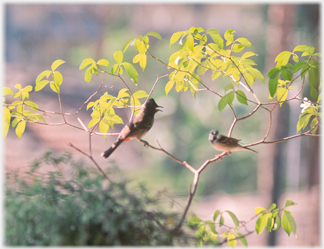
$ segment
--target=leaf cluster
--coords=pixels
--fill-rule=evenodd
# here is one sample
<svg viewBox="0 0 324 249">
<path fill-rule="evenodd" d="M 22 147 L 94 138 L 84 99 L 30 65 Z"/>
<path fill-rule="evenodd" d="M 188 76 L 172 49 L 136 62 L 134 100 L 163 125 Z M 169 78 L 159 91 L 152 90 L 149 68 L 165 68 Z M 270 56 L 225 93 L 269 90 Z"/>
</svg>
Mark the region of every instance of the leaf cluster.
<svg viewBox="0 0 324 249">
<path fill-rule="evenodd" d="M 102 176 L 97 171 L 93 172 L 80 162 L 76 162 L 71 158 L 70 154 L 54 155 L 50 151 L 41 158 L 35 161 L 30 167 L 29 173 L 33 182 L 24 181 L 15 173 L 7 174 L 7 179 L 5 187 L 5 219 L 4 223 L 5 233 L 5 245 L 10 246 L 76 246 L 97 245 L 106 246 L 135 245 L 142 246 L 171 245 L 176 237 L 164 231 L 160 225 L 164 225 L 176 214 L 162 211 L 158 199 L 149 196 L 147 191 L 143 186 L 130 190 L 127 182 L 123 180 L 118 182 L 107 184 Z M 68 181 L 60 171 L 56 171 L 44 174 L 39 172 L 40 167 L 45 164 L 53 165 L 56 169 L 60 166 L 72 166 L 75 170 L 75 177 Z"/>
<path fill-rule="evenodd" d="M 247 97 L 243 90 L 235 90 L 236 86 L 238 89 L 243 80 L 251 88 L 256 79 L 264 83 L 264 78 L 261 72 L 252 66 L 257 64 L 249 58 L 258 54 L 248 51 L 241 56 L 237 55 L 246 48 L 254 48 L 249 40 L 243 37 L 234 39 L 234 30 L 230 29 L 226 31 L 223 38 L 216 29 L 210 29 L 206 31 L 202 28 L 197 28 L 193 27 L 188 30 L 174 33 L 170 40 L 170 46 L 179 40 L 180 49 L 171 55 L 169 60 L 168 67 L 174 70 L 170 74 L 168 83 L 165 88 L 166 95 L 174 86 L 177 92 L 189 90 L 195 95 L 199 89 L 199 84 L 203 84 L 203 80 L 199 77 L 210 70 L 212 80 L 216 80 L 221 75 L 230 79 L 234 84 L 230 84 L 225 87 L 225 91 L 230 90 L 225 96 L 222 96 L 218 108 L 221 112 L 227 104 L 232 104 L 235 94 L 238 101 L 242 104 L 247 105 Z"/>
<path fill-rule="evenodd" d="M 297 227 L 292 213 L 286 208 L 293 205 L 297 205 L 298 204 L 294 202 L 289 199 L 287 199 L 285 203 L 285 205 L 282 209 L 276 208 L 276 204 L 275 203 L 271 204 L 268 210 L 264 208 L 260 207 L 256 207 L 254 211 L 257 216 L 259 217 L 255 225 L 255 230 L 259 235 L 266 227 L 268 232 L 274 231 L 279 229 L 282 226 L 284 230 L 288 235 L 289 237 L 292 231 L 296 238 L 297 236 L 297 231 L 296 233 Z M 282 212 L 282 216 L 279 215 L 280 212 Z"/>
<path fill-rule="evenodd" d="M 232 247 L 237 247 L 237 241 L 240 241 L 242 246 L 247 247 L 248 243 L 246 237 L 250 232 L 245 235 L 238 231 L 242 228 L 246 229 L 245 226 L 248 222 L 239 221 L 236 215 L 232 212 L 228 210 L 223 212 L 219 210 L 215 210 L 213 214 L 213 220 L 204 221 L 198 217 L 194 215 L 188 218 L 188 226 L 196 230 L 197 245 L 201 247 L 205 244 L 212 246 L 217 246 L 226 243 Z M 255 208 L 255 213 L 258 218 L 255 225 L 255 230 L 259 235 L 264 229 L 266 227 L 268 232 L 278 230 L 282 226 L 285 231 L 289 236 L 292 231 L 296 237 L 296 229 L 297 229 L 294 218 L 291 212 L 287 210 L 287 207 L 297 204 L 287 198 L 284 208 L 280 209 L 276 208 L 276 204 L 274 202 L 267 211 L 265 208 L 259 207 Z M 229 215 L 234 226 L 225 225 L 225 214 Z M 223 232 L 216 232 L 222 227 L 228 228 Z M 282 212 L 282 217 L 279 216 L 279 212 Z"/>
</svg>

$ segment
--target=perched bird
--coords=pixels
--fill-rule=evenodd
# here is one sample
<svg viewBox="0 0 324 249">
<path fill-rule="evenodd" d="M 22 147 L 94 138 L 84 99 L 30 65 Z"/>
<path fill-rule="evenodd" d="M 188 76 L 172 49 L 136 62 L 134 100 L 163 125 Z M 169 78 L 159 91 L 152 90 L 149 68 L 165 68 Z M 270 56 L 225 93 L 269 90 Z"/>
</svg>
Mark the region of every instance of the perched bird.
<svg viewBox="0 0 324 249">
<path fill-rule="evenodd" d="M 215 149 L 219 151 L 223 151 L 228 153 L 231 154 L 231 152 L 241 150 L 247 150 L 251 151 L 255 153 L 259 153 L 256 151 L 251 149 L 240 145 L 240 144 L 237 142 L 241 140 L 231 137 L 229 137 L 219 134 L 220 133 L 216 130 L 212 130 L 209 135 L 209 140 L 214 148 Z"/>
<path fill-rule="evenodd" d="M 124 126 L 114 144 L 112 144 L 110 148 L 101 154 L 104 158 L 108 158 L 113 152 L 122 142 L 127 141 L 133 139 L 140 139 L 150 130 L 153 125 L 154 120 L 154 116 L 156 112 L 161 111 L 158 107 L 162 107 L 157 105 L 153 98 L 151 98 L 145 103 L 147 104 L 142 105 L 140 112 L 135 116 L 132 119 L 128 124 Z"/>
</svg>

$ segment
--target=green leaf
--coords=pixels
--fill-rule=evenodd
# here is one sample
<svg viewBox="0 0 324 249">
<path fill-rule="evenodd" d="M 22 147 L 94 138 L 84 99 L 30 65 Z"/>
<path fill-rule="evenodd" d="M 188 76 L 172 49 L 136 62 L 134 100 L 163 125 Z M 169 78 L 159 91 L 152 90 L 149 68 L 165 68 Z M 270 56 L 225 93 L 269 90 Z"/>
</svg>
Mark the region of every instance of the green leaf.
<svg viewBox="0 0 324 249">
<path fill-rule="evenodd" d="M 174 44 L 182 35 L 184 35 L 185 32 L 183 31 L 179 31 L 181 32 L 177 32 L 172 35 L 170 39 L 170 45 Z"/>
<path fill-rule="evenodd" d="M 123 55 L 122 51 L 119 50 L 115 52 L 113 56 L 114 56 L 114 58 L 117 63 L 117 64 L 121 64 L 123 61 Z"/>
<path fill-rule="evenodd" d="M 280 75 L 280 71 L 276 71 L 272 74 L 271 75 L 269 81 L 269 92 L 271 97 L 273 98 L 277 90 L 278 82 Z"/>
<path fill-rule="evenodd" d="M 213 216 L 213 221 L 216 221 L 217 218 L 221 212 L 219 211 L 221 210 L 215 210 Z"/>
<path fill-rule="evenodd" d="M 212 244 L 213 245 L 215 246 L 218 245 L 218 239 L 216 234 L 210 233 L 209 236 L 209 240 Z"/>
<path fill-rule="evenodd" d="M 229 29 L 225 32 L 224 37 L 225 38 L 227 42 L 226 41 L 226 46 L 230 45 L 234 40 L 234 35 L 235 31 L 231 29 Z"/>
<path fill-rule="evenodd" d="M 170 80 L 166 85 L 165 88 L 165 92 L 167 96 L 168 94 L 173 87 L 175 83 L 175 82 Z"/>
<path fill-rule="evenodd" d="M 310 124 L 310 128 L 312 129 L 317 123 L 317 119 L 318 118 L 314 117 Z M 318 128 L 318 126 L 312 130 L 311 133 L 314 134 L 315 134 Z"/>
<path fill-rule="evenodd" d="M 16 127 L 15 131 L 18 138 L 21 140 L 22 134 L 24 133 L 26 125 L 26 121 L 25 120 L 21 120 L 23 121 L 20 121 Z"/>
<path fill-rule="evenodd" d="M 290 56 L 293 54 L 289 51 L 285 51 L 281 52 L 275 59 L 275 63 L 276 61 L 277 63 L 276 67 L 278 68 L 282 68 L 280 67 L 283 66 L 287 64 L 290 58 Z"/>
<path fill-rule="evenodd" d="M 53 72 L 49 70 L 46 70 L 42 72 L 37 76 L 35 83 L 37 84 L 40 80 L 44 78 L 45 75 L 47 79 L 51 74 Z"/>
<path fill-rule="evenodd" d="M 220 227 L 224 225 L 224 218 L 222 214 L 221 214 L 219 222 L 219 225 Z"/>
<path fill-rule="evenodd" d="M 53 72 L 61 65 L 65 63 L 65 61 L 59 59 L 59 60 L 54 61 L 51 66 L 51 68 Z"/>
<path fill-rule="evenodd" d="M 235 42 L 238 42 L 247 47 L 253 48 L 252 44 L 250 42 L 247 38 L 239 38 L 235 40 L 237 41 Z"/>
<path fill-rule="evenodd" d="M 234 87 L 232 83 L 230 83 L 226 85 L 224 89 L 225 91 L 225 92 L 229 90 L 234 90 Z"/>
<path fill-rule="evenodd" d="M 31 101 L 25 101 L 25 104 L 30 108 L 33 110 L 37 111 L 38 109 L 38 105 L 35 103 Z"/>
<path fill-rule="evenodd" d="M 98 61 L 97 64 L 100 65 L 105 66 L 109 66 L 109 61 L 105 59 L 102 59 Z"/>
<path fill-rule="evenodd" d="M 201 224 L 200 223 L 196 232 L 196 237 L 199 238 L 203 238 L 205 233 L 205 225 L 206 224 L 202 223 Z"/>
<path fill-rule="evenodd" d="M 162 38 L 160 34 L 156 32 L 152 31 L 150 32 L 149 32 L 145 35 L 149 35 L 154 37 L 160 40 L 162 40 Z"/>
<path fill-rule="evenodd" d="M 271 211 L 276 208 L 277 205 L 274 203 L 272 203 L 269 208 L 268 210 Z"/>
<path fill-rule="evenodd" d="M 289 206 L 297 205 L 298 204 L 289 199 L 287 199 L 285 203 L 284 209 L 285 208 Z"/>
<path fill-rule="evenodd" d="M 286 80 L 291 81 L 292 77 L 292 74 L 289 69 L 285 68 L 286 69 L 282 69 L 281 72 L 282 77 Z"/>
<path fill-rule="evenodd" d="M 268 214 L 267 215 L 267 222 L 266 227 L 268 232 L 271 232 L 274 222 L 274 218 L 272 218 L 272 214 L 270 213 Z"/>
<path fill-rule="evenodd" d="M 295 221 L 293 216 L 290 211 L 286 210 L 284 210 L 284 212 L 282 216 L 282 224 L 283 228 L 288 235 L 289 237 L 290 235 L 290 233 L 293 232 L 293 233 L 297 239 L 296 229 L 297 229 Z"/>
<path fill-rule="evenodd" d="M 227 238 L 227 242 L 229 246 L 234 247 L 235 247 L 237 243 L 236 239 L 235 234 L 231 233 Z"/>
<path fill-rule="evenodd" d="M 123 48 L 123 52 L 125 52 L 129 46 L 136 38 L 132 37 L 134 38 L 130 38 L 124 45 Z"/>
<path fill-rule="evenodd" d="M 255 229 L 257 233 L 258 234 L 262 233 L 262 232 L 264 229 L 267 223 L 268 217 L 268 215 L 266 214 L 264 214 L 260 216 L 257 221 L 255 225 Z"/>
<path fill-rule="evenodd" d="M 236 233 L 237 238 L 238 238 L 243 246 L 246 247 L 248 246 L 248 243 L 245 237 L 245 236 L 240 233 Z"/>
<path fill-rule="evenodd" d="M 83 60 L 80 65 L 79 70 L 81 70 L 90 65 L 91 64 L 95 63 L 95 62 L 94 60 L 90 58 L 87 58 Z"/>
<path fill-rule="evenodd" d="M 279 215 L 276 215 L 274 219 L 275 219 L 275 220 L 272 230 L 275 231 L 279 229 L 281 225 L 281 219 Z"/>
<path fill-rule="evenodd" d="M 225 107 L 227 104 L 231 104 L 233 102 L 234 98 L 234 91 L 232 91 L 228 93 L 222 97 L 218 104 L 218 107 L 219 111 L 222 111 Z"/>
<path fill-rule="evenodd" d="M 9 94 L 13 95 L 15 93 L 8 87 L 3 87 L 3 95 L 9 95 Z"/>
<path fill-rule="evenodd" d="M 306 62 L 302 61 L 295 63 L 292 68 L 292 70 L 294 73 L 300 70 L 301 69 L 307 68 L 308 66 L 308 64 Z"/>
<path fill-rule="evenodd" d="M 133 65 L 127 62 L 123 62 L 122 64 L 124 67 L 127 73 L 131 80 L 135 82 L 136 84 L 138 79 L 138 74 L 136 70 Z"/>
<path fill-rule="evenodd" d="M 106 119 L 108 118 L 106 117 L 104 117 L 99 124 L 99 132 L 102 133 L 108 133 L 110 127 Z"/>
<path fill-rule="evenodd" d="M 9 108 L 5 107 L 3 107 L 3 115 L 4 119 L 3 126 L 3 138 L 6 139 L 10 126 L 11 115 L 10 110 Z"/>
<path fill-rule="evenodd" d="M 224 211 L 226 212 L 230 215 L 236 227 L 240 226 L 239 225 L 239 222 L 236 216 L 233 212 L 226 210 L 228 211 Z"/>
<path fill-rule="evenodd" d="M 241 103 L 245 105 L 248 105 L 247 100 L 247 98 L 245 94 L 242 90 L 237 90 L 236 93 L 237 100 Z"/>
<path fill-rule="evenodd" d="M 212 76 L 212 80 L 214 80 L 218 78 L 222 73 L 221 71 L 213 71 Z"/>
</svg>

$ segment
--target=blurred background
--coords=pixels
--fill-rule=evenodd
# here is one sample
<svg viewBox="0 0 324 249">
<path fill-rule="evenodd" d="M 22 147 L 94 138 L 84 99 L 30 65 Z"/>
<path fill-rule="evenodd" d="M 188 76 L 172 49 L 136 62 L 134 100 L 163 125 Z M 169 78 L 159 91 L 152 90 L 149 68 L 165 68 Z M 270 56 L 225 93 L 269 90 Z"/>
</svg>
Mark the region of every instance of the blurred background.
<svg viewBox="0 0 324 249">
<path fill-rule="evenodd" d="M 169 40 L 173 33 L 194 27 L 215 28 L 223 35 L 227 29 L 236 30 L 235 37 L 245 37 L 251 42 L 258 57 L 254 57 L 258 69 L 265 75 L 275 64 L 275 57 L 283 50 L 291 51 L 299 44 L 314 46 L 319 53 L 320 37 L 320 4 L 229 4 L 213 3 L 191 4 L 37 4 L 6 3 L 4 7 L 4 62 L 5 86 L 13 87 L 17 84 L 34 86 L 35 80 L 39 73 L 50 68 L 53 61 L 60 59 L 67 61 L 59 69 L 64 79 L 61 91 L 64 112 L 74 113 L 100 86 L 102 81 L 108 86 L 116 85 L 109 93 L 115 95 L 122 86 L 120 81 L 107 75 L 94 76 L 90 83 L 84 82 L 84 72 L 78 69 L 82 60 L 89 57 L 97 61 L 103 58 L 113 61 L 113 52 L 121 49 L 128 39 L 153 31 L 160 33 L 164 41 L 150 38 L 150 51 L 158 58 L 166 63 L 179 44 L 169 45 Z M 299 204 L 290 208 L 296 220 L 298 237 L 288 236 L 281 230 L 274 232 L 248 236 L 249 246 L 281 245 L 320 246 L 320 173 L 319 138 L 304 137 L 277 144 L 252 147 L 260 154 L 239 151 L 208 167 L 201 175 L 197 195 L 189 212 L 205 219 L 211 219 L 214 210 L 231 210 L 242 220 L 248 221 L 254 214 L 254 207 L 261 206 L 267 208 L 274 201 L 282 208 L 287 197 Z M 219 99 L 206 92 L 200 92 L 194 99 L 190 92 L 178 93 L 173 89 L 166 97 L 163 89 L 169 78 L 162 78 L 152 95 L 158 104 L 164 106 L 164 113 L 157 113 L 154 126 L 144 139 L 157 147 L 157 139 L 162 147 L 173 155 L 197 168 L 206 160 L 214 157 L 216 152 L 207 140 L 210 130 L 215 129 L 226 135 L 233 120 L 232 112 L 227 107 L 220 113 L 217 108 Z M 123 144 L 107 161 L 101 158 L 100 153 L 107 149 L 117 137 L 108 137 L 107 141 L 98 136 L 92 139 L 92 147 L 95 159 L 105 171 L 117 166 L 134 184 L 141 182 L 151 191 L 166 191 L 170 199 L 179 199 L 180 210 L 186 198 L 193 175 L 184 167 L 160 152 L 147 149 L 140 143 L 133 141 Z M 7 172 L 15 170 L 22 172 L 38 157 L 48 151 L 70 151 L 77 159 L 89 160 L 67 145 L 72 143 L 84 151 L 88 151 L 88 135 L 84 132 L 65 126 L 51 126 L 28 124 L 21 142 L 11 128 L 4 144 L 4 165 Z M 269 141 L 296 134 L 296 126 L 300 112 L 300 102 L 290 102 L 274 112 L 273 125 Z M 241 139 L 243 144 L 253 143 L 263 138 L 269 122 L 268 113 L 260 111 L 257 115 L 236 125 L 232 135 Z M 133 91 L 142 90 L 149 92 L 158 75 L 162 76 L 170 72 L 164 66 L 150 58 L 144 72 L 135 64 L 140 76 L 136 87 L 125 75 L 125 80 Z M 44 110 L 59 111 L 57 96 L 47 87 L 40 93 L 31 93 L 30 98 Z M 218 91 L 217 85 L 225 85 L 230 82 L 222 77 L 212 82 L 210 74 L 202 76 L 205 84 Z M 253 87 L 263 103 L 268 101 L 268 87 L 257 81 Z M 233 105 L 239 117 L 248 114 L 255 106 Z M 124 55 L 125 61 L 131 61 L 136 51 L 131 46 Z M 90 111 L 83 110 L 78 116 L 87 124 L 90 120 Z M 63 122 L 60 116 L 49 115 L 47 121 L 53 123 Z M 131 110 L 118 110 L 124 121 L 128 120 Z M 116 125 L 113 132 L 119 132 L 123 125 Z M 310 97 L 306 88 L 301 97 Z M 253 230 L 255 222 L 251 222 L 248 227 Z M 80 125 L 72 117 L 70 122 Z"/>
</svg>

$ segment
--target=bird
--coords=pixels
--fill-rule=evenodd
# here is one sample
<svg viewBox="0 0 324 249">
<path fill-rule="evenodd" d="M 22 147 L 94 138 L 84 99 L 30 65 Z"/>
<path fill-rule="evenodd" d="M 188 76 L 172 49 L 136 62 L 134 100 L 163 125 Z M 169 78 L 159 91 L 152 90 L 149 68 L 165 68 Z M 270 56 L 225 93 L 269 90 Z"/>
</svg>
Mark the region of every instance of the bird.
<svg viewBox="0 0 324 249">
<path fill-rule="evenodd" d="M 162 106 L 158 106 L 153 98 L 150 98 L 147 102 L 143 104 L 138 114 L 132 118 L 128 124 L 124 126 L 118 136 L 117 140 L 112 144 L 110 148 L 105 151 L 101 154 L 102 157 L 107 158 L 116 150 L 119 145 L 125 141 L 136 139 L 141 139 L 151 128 L 153 126 L 155 113 L 161 110 L 157 108 L 163 108 Z"/>
<path fill-rule="evenodd" d="M 232 137 L 228 137 L 220 134 L 218 131 L 219 130 L 213 130 L 209 133 L 209 137 L 208 138 L 211 143 L 211 144 L 215 150 L 226 152 L 229 154 L 231 154 L 231 152 L 241 150 L 248 150 L 258 154 L 258 152 L 252 149 L 242 146 L 238 143 L 241 140 Z"/>
</svg>

